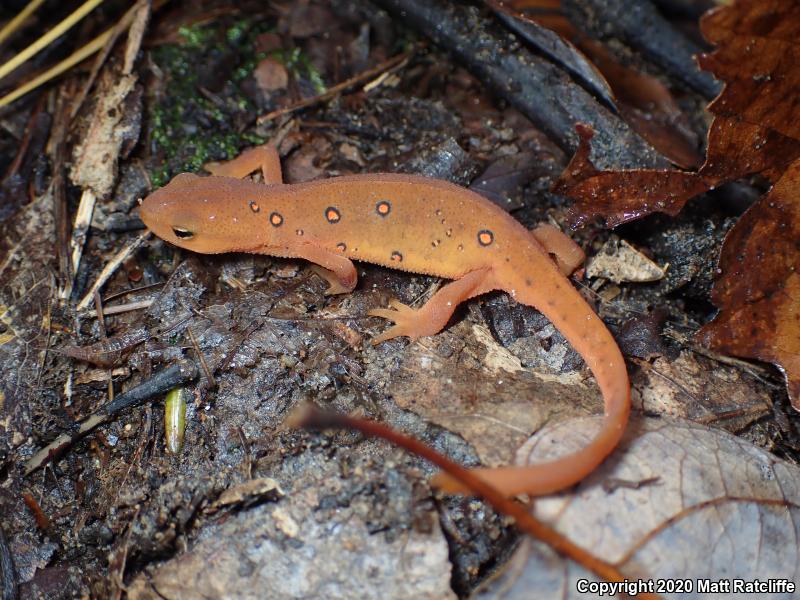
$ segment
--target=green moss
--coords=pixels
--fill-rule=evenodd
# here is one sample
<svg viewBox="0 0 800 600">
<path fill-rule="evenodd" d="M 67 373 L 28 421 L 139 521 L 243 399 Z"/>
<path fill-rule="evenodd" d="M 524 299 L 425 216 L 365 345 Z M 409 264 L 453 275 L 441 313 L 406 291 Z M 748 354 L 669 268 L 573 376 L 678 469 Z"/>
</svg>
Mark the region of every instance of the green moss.
<svg viewBox="0 0 800 600">
<path fill-rule="evenodd" d="M 227 30 L 226 35 L 227 39 L 230 44 L 236 44 L 244 40 L 245 40 L 250 28 L 249 20 L 240 20 Z"/>
<path fill-rule="evenodd" d="M 165 74 L 167 84 L 160 102 L 149 113 L 149 126 L 153 150 L 164 157 L 163 163 L 150 174 L 154 186 L 165 185 L 177 172 L 197 172 L 207 161 L 232 159 L 245 146 L 263 143 L 264 139 L 251 131 L 236 132 L 233 123 L 254 120 L 254 107 L 240 87 L 262 59 L 269 56 L 283 63 L 296 80 L 307 80 L 317 93 L 324 93 L 326 87 L 321 75 L 299 49 L 279 50 L 268 53 L 252 53 L 257 37 L 271 28 L 268 23 L 260 22 L 255 25 L 247 19 L 225 24 L 219 22 L 208 26 L 183 27 L 179 30 L 183 43 L 161 46 L 152 52 L 155 62 Z M 239 57 L 239 64 L 233 67 L 224 88 L 215 94 L 214 101 L 200 92 L 198 78 L 198 66 L 219 61 L 219 56 L 233 54 Z"/>
<path fill-rule="evenodd" d="M 149 122 L 153 149 L 164 157 L 163 163 L 150 174 L 154 186 L 164 185 L 176 172 L 198 172 L 206 162 L 234 158 L 243 146 L 264 143 L 263 138 L 251 132 L 242 134 L 234 130 L 233 125 L 241 114 L 255 110 L 250 101 L 243 93 L 239 84 L 252 69 L 239 78 L 231 77 L 218 95 L 222 102 L 213 101 L 199 92 L 198 66 L 218 59 L 219 54 L 232 53 L 242 56 L 245 63 L 256 64 L 253 57 L 246 54 L 253 46 L 254 39 L 263 29 L 252 29 L 247 21 L 241 21 L 226 29 L 219 25 L 203 27 L 183 27 L 179 31 L 184 43 L 159 47 L 154 52 L 154 60 L 165 74 L 167 85 L 163 93 L 163 100 L 151 110 Z"/>
<path fill-rule="evenodd" d="M 201 49 L 207 47 L 214 35 L 214 29 L 201 26 L 184 26 L 179 28 L 179 34 L 184 40 L 183 48 L 188 49 Z"/>
<path fill-rule="evenodd" d="M 310 81 L 316 93 L 321 94 L 328 90 L 319 71 L 315 68 L 306 55 L 302 54 L 299 48 L 295 48 L 285 51 L 279 51 L 277 58 L 282 61 L 287 68 L 293 72 L 296 78 L 300 78 L 304 76 Z"/>
</svg>

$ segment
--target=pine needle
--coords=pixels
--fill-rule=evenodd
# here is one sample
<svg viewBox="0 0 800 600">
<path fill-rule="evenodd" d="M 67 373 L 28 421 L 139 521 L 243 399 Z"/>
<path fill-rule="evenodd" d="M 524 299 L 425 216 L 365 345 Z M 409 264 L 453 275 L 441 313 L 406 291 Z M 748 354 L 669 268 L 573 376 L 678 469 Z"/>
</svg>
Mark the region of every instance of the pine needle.
<svg viewBox="0 0 800 600">
<path fill-rule="evenodd" d="M 45 0 L 31 0 L 27 6 L 16 16 L 3 27 L 0 31 L 0 45 L 19 28 L 28 18 Z"/>
<path fill-rule="evenodd" d="M 104 0 L 87 0 L 82 5 L 52 29 L 0 67 L 0 79 L 1 79 L 32 57 L 72 27 L 98 5 Z"/>
<path fill-rule="evenodd" d="M 43 84 L 54 78 L 102 48 L 113 33 L 113 28 L 111 28 L 98 36 L 68 57 L 42 73 L 41 74 L 0 99 L 0 107 L 7 105 Z"/>
</svg>

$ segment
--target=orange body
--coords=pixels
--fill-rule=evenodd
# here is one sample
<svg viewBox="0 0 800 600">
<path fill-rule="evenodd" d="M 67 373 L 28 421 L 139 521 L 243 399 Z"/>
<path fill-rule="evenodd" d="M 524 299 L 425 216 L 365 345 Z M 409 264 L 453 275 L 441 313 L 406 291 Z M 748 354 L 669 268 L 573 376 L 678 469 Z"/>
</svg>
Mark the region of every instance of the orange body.
<svg viewBox="0 0 800 600">
<path fill-rule="evenodd" d="M 552 229 L 530 232 L 497 206 L 472 191 L 445 182 L 412 175 L 382 174 L 348 176 L 292 185 L 273 183 L 268 186 L 230 177 L 205 177 L 183 174 L 142 201 L 141 218 L 156 235 L 178 246 L 202 253 L 245 252 L 304 258 L 320 265 L 331 286 L 329 293 L 348 292 L 357 284 L 353 259 L 454 280 L 440 290 L 419 310 L 397 304 L 371 312 L 396 323 L 375 342 L 402 335 L 415 339 L 441 331 L 460 301 L 495 289 L 506 291 L 517 301 L 534 307 L 546 315 L 581 355 L 597 379 L 605 400 L 605 424 L 599 435 L 582 450 L 552 462 L 529 466 L 479 470 L 481 476 L 507 494 L 548 494 L 575 483 L 592 471 L 616 446 L 627 422 L 630 404 L 628 379 L 622 355 L 606 327 L 563 274 L 577 263 L 563 235 Z M 456 483 L 441 475 L 435 483 L 447 491 L 462 491 Z M 555 263 L 548 250 L 564 260 L 562 265 Z"/>
</svg>

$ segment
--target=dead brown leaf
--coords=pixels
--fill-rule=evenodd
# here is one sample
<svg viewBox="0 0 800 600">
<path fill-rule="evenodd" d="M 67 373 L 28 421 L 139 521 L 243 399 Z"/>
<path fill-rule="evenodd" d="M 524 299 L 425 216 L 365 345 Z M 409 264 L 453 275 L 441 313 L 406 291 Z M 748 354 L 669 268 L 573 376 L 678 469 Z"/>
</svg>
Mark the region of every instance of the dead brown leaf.
<svg viewBox="0 0 800 600">
<path fill-rule="evenodd" d="M 675 164 L 685 168 L 698 168 L 703 161 L 697 149 L 698 143 L 670 90 L 655 77 L 619 61 L 605 45 L 579 31 L 559 10 L 559 3 L 546 0 L 501 2 L 497 0 L 485 0 L 511 30 L 536 47 L 562 67 L 595 95 L 606 103 L 614 106 L 626 123 L 657 150 Z"/>
<path fill-rule="evenodd" d="M 696 596 L 698 581 L 725 578 L 796 581 L 800 573 L 793 548 L 800 533 L 800 469 L 730 434 L 669 418 L 634 420 L 616 461 L 607 461 L 573 492 L 536 501 L 535 516 L 546 520 L 578 544 L 620 567 L 631 579 L 688 581 L 693 587 L 690 597 Z M 512 600 L 535 597 L 579 598 L 576 588 L 577 579 L 597 580 L 590 573 L 529 541 L 521 546 L 501 576 L 492 580 L 475 598 Z M 523 462 L 539 462 L 576 449 L 595 434 L 600 420 L 582 419 L 551 427 L 537 435 L 519 452 Z M 611 493 L 601 483 L 612 480 L 631 484 L 617 485 Z M 768 598 L 788 597 L 778 589 L 761 597 Z M 664 589 L 661 594 L 667 598 L 684 596 Z M 637 518 L 629 518 L 634 509 Z"/>
<path fill-rule="evenodd" d="M 610 227 L 656 212 L 676 215 L 689 199 L 724 182 L 759 173 L 769 176 L 779 173 L 800 155 L 800 112 L 794 101 L 798 75 L 794 34 L 800 25 L 800 20 L 791 20 L 798 7 L 790 0 L 769 1 L 741 0 L 732 5 L 715 9 L 702 18 L 701 27 L 706 38 L 717 45 L 715 52 L 699 57 L 700 65 L 725 82 L 725 88 L 708 108 L 716 116 L 709 130 L 706 162 L 697 172 L 665 170 L 598 171 L 589 160 L 590 129 L 580 128 L 581 145 L 554 190 L 577 199 L 571 213 L 573 222 L 580 223 L 602 216 Z"/>
<path fill-rule="evenodd" d="M 769 193 L 749 209 L 739 220 L 726 238 L 719 263 L 721 275 L 712 292 L 712 302 L 721 309 L 720 314 L 697 334 L 701 342 L 723 353 L 775 363 L 784 374 L 791 402 L 800 411 L 800 272 L 800 161 L 793 163 Z"/>
<path fill-rule="evenodd" d="M 287 69 L 280 61 L 268 57 L 259 62 L 254 72 L 255 79 L 260 89 L 268 93 L 284 89 L 288 86 L 289 80 Z"/>
<path fill-rule="evenodd" d="M 738 431 L 770 411 L 771 401 L 765 386 L 758 385 L 738 368 L 721 364 L 709 365 L 708 360 L 690 351 L 683 351 L 673 360 L 666 357 L 659 357 L 651 364 L 643 365 L 642 374 L 634 379 L 634 389 L 637 393 L 634 402 L 645 414 L 658 414 L 680 417 L 704 424 L 713 424 L 733 432 Z"/>
</svg>

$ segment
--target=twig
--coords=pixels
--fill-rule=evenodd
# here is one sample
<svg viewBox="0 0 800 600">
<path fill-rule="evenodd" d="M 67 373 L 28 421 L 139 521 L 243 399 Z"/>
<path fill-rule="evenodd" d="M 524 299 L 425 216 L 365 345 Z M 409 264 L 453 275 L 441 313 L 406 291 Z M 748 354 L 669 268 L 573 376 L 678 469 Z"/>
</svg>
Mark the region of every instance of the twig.
<svg viewBox="0 0 800 600">
<path fill-rule="evenodd" d="M 200 364 L 202 370 L 211 388 L 216 388 L 217 384 L 195 337 L 190 327 L 187 327 L 186 331 L 194 351 Z"/>
<path fill-rule="evenodd" d="M 83 88 L 72 105 L 70 121 L 74 117 L 82 104 L 102 65 L 117 37 L 126 27 L 130 26 L 135 16 L 141 13 L 141 3 L 131 8 L 114 27 L 108 29 L 66 58 L 0 99 L 0 107 L 5 106 L 54 78 L 103 48 L 105 54 L 98 58 L 93 70 Z M 152 11 L 158 10 L 169 0 L 161 0 L 153 3 Z"/>
<path fill-rule="evenodd" d="M 148 230 L 140 235 L 120 251 L 117 254 L 104 268 L 91 288 L 79 303 L 75 310 L 80 311 L 87 309 L 93 299 L 95 291 L 100 289 L 116 270 L 151 234 Z"/>
<path fill-rule="evenodd" d="M 107 331 L 105 325 L 105 319 L 102 301 L 98 290 L 95 290 L 94 296 L 94 300 L 96 308 L 97 319 L 100 332 L 100 344 L 107 344 L 108 340 Z M 113 376 L 110 365 L 106 372 L 108 395 L 108 400 L 113 401 L 114 397 Z"/>
<path fill-rule="evenodd" d="M 50 526 L 51 522 L 42 509 L 39 503 L 30 492 L 23 492 L 22 497 L 23 501 L 26 505 L 32 514 L 36 523 L 37 527 L 40 531 L 46 531 Z"/>
<path fill-rule="evenodd" d="M 138 287 L 127 289 L 117 291 L 109 294 L 103 298 L 104 302 L 107 303 L 122 296 L 126 295 L 140 292 L 164 285 L 165 283 L 161 281 L 143 285 Z"/>
<path fill-rule="evenodd" d="M 152 378 L 120 395 L 84 420 L 77 424 L 73 432 L 60 435 L 36 454 L 25 465 L 25 477 L 69 448 L 78 440 L 100 425 L 107 422 L 116 415 L 127 408 L 139 405 L 178 386 L 183 385 L 195 379 L 197 375 L 197 368 L 194 362 L 182 360 L 155 374 Z"/>
<path fill-rule="evenodd" d="M 100 50 L 100 54 L 96 57 L 89 76 L 73 102 L 70 115 L 70 119 L 74 119 L 84 102 L 100 71 L 116 41 L 123 32 L 130 26 L 136 16 L 140 14 L 143 6 L 146 6 L 146 0 L 141 0 L 126 12 L 116 25 L 105 32 L 107 36 Z M 124 74 L 130 74 L 126 59 Z"/>
<path fill-rule="evenodd" d="M 118 567 L 110 572 L 110 578 L 113 583 L 115 588 L 112 596 L 113 600 L 118 600 L 122 597 L 122 592 L 126 589 L 124 583 L 124 573 L 130 546 L 130 541 L 134 526 L 138 518 L 142 507 L 138 507 L 132 518 L 128 524 L 124 540 L 122 542 L 121 556 L 118 557 Z M 111 565 L 112 568 L 116 565 Z"/>
<path fill-rule="evenodd" d="M 148 299 L 119 305 L 110 306 L 105 306 L 102 312 L 106 315 L 111 315 L 149 308 L 153 304 L 154 300 Z M 83 316 L 90 317 L 97 317 L 97 311 L 95 310 L 86 311 Z"/>
<path fill-rule="evenodd" d="M 72 294 L 74 279 L 77 274 L 82 256 L 83 250 L 88 234 L 96 201 L 96 196 L 92 191 L 87 189 L 82 194 L 77 211 L 75 216 L 71 234 L 68 245 L 68 252 L 70 252 L 70 258 L 67 267 L 67 272 L 71 273 L 72 277 L 66 281 L 60 296 L 62 300 L 66 300 Z"/>
<path fill-rule="evenodd" d="M 413 55 L 415 50 L 397 55 L 340 83 L 335 85 L 320 95 L 302 100 L 290 106 L 272 111 L 256 119 L 258 124 L 273 120 L 278 117 L 295 112 L 295 111 L 328 101 L 347 89 L 374 78 L 391 69 L 399 69 Z"/>
</svg>

